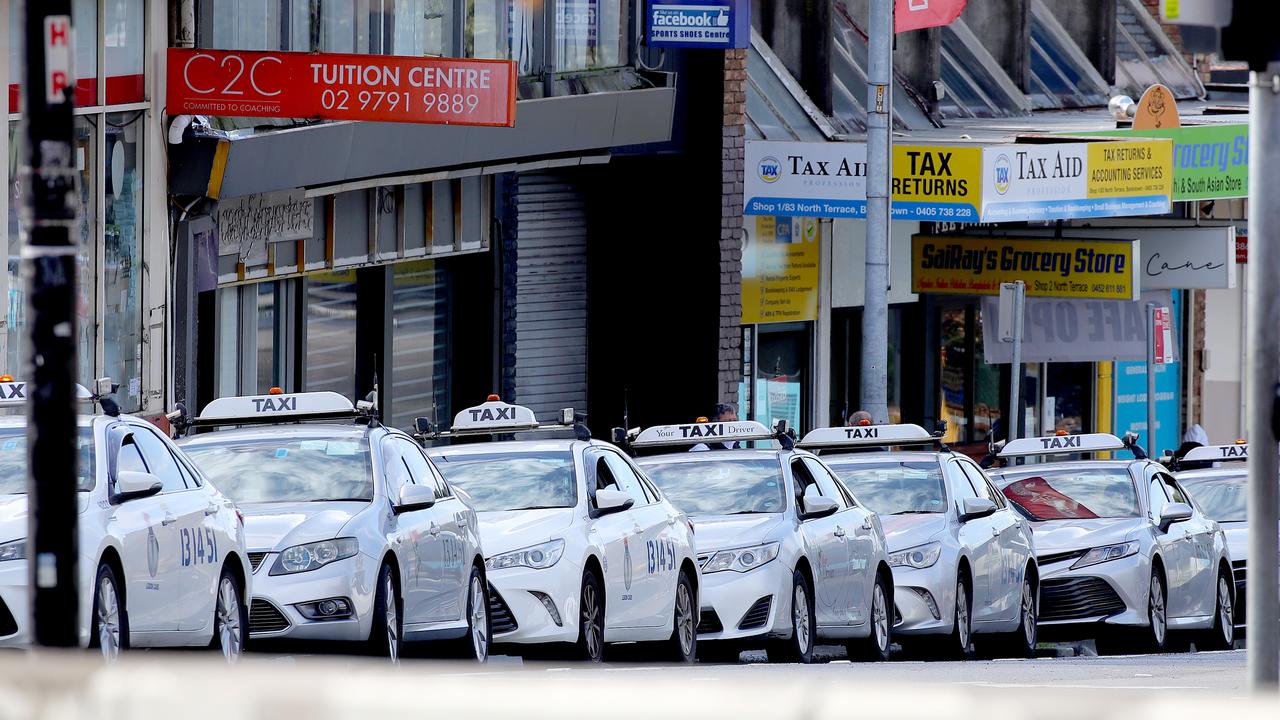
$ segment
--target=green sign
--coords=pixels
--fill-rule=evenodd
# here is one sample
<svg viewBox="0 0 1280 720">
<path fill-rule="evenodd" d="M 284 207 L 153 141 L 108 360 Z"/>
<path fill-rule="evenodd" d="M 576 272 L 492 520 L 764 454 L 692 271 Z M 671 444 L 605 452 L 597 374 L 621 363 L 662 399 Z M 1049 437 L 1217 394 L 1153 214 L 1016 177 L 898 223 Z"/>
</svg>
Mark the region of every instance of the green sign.
<svg viewBox="0 0 1280 720">
<path fill-rule="evenodd" d="M 1173 201 L 1188 201 L 1248 197 L 1248 124 L 1224 124 L 1162 129 L 1135 130 L 1131 129 L 1069 134 L 1120 137 L 1168 138 L 1173 140 Z"/>
</svg>

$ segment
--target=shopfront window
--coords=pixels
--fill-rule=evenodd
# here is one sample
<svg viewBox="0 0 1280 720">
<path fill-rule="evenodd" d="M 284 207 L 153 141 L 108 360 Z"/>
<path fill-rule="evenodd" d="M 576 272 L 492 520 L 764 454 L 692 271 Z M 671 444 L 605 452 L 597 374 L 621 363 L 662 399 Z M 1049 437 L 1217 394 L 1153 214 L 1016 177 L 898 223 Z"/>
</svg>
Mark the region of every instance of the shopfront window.
<svg viewBox="0 0 1280 720">
<path fill-rule="evenodd" d="M 940 310 L 940 336 L 942 345 L 939 362 L 939 417 L 947 422 L 946 441 L 958 443 L 975 443 L 984 441 L 993 429 L 1003 438 L 1003 429 L 997 426 L 1002 416 L 1001 394 L 1002 378 L 1007 378 L 999 366 L 989 365 L 984 360 L 981 314 L 976 304 L 966 303 L 962 305 L 945 307 Z"/>
<path fill-rule="evenodd" d="M 277 322 L 276 302 L 278 283 L 260 283 L 253 288 L 256 298 L 257 307 L 256 340 L 256 393 L 267 393 L 272 387 L 283 386 L 278 366 L 276 350 Z"/>
<path fill-rule="evenodd" d="M 778 420 L 785 420 L 789 426 L 800 430 L 809 416 L 808 389 L 811 385 L 810 358 L 811 331 L 809 323 L 776 323 L 758 325 L 755 384 L 753 395 L 752 418 L 772 427 Z"/>
<path fill-rule="evenodd" d="M 143 0 L 106 0 L 103 27 L 104 56 L 106 80 L 106 104 L 118 104 L 142 101 L 144 97 L 144 70 L 143 66 L 145 50 Z"/>
<path fill-rule="evenodd" d="M 98 32 L 98 0 L 72 0 L 72 22 L 75 29 L 75 52 L 73 60 L 76 79 L 76 105 L 81 107 L 101 104 L 97 86 L 98 68 L 97 42 Z M 25 46 L 23 0 L 10 0 L 8 21 L 9 61 L 9 112 L 20 112 L 20 95 L 25 65 Z M 114 4 L 125 6 L 136 6 L 140 18 L 143 0 L 110 0 Z M 138 50 L 140 55 L 142 50 L 141 41 L 139 37 Z M 136 73 L 142 73 L 140 61 Z"/>
<path fill-rule="evenodd" d="M 357 324 L 357 287 L 355 271 L 321 273 L 308 277 L 306 284 L 305 373 L 304 390 L 309 392 L 320 391 L 333 391 L 350 398 L 354 391 L 355 376 Z"/>
<path fill-rule="evenodd" d="M 449 273 L 431 259 L 397 264 L 393 269 L 393 328 L 392 343 L 391 426 L 405 429 L 412 429 L 415 417 L 434 417 L 441 419 L 451 417 L 448 388 L 449 368 Z"/>
<path fill-rule="evenodd" d="M 627 44 L 627 20 L 626 5 L 618 0 L 557 0 L 555 7 L 556 69 L 560 71 L 586 70 L 617 66 L 625 56 Z"/>
<path fill-rule="evenodd" d="M 104 371 L 121 386 L 118 396 L 124 411 L 137 411 L 141 405 L 141 320 L 139 297 L 141 274 L 140 224 L 143 183 L 141 148 L 141 112 L 107 114 L 105 127 L 106 171 L 103 279 L 104 287 Z"/>
</svg>

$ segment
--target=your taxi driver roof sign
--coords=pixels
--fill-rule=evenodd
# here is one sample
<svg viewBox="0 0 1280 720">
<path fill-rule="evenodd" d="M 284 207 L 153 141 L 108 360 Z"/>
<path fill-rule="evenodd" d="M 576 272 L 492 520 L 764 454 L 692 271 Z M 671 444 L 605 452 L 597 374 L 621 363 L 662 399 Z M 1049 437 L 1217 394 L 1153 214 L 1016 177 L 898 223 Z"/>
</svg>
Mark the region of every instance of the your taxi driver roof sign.
<svg viewBox="0 0 1280 720">
<path fill-rule="evenodd" d="M 1233 444 L 1231 445 L 1205 446 L 1190 449 L 1182 459 L 1184 461 L 1248 461 L 1248 444 Z"/>
<path fill-rule="evenodd" d="M 285 422 L 317 416 L 354 415 L 357 411 L 348 399 L 335 392 L 324 391 L 304 393 L 230 397 L 215 399 L 207 405 L 197 419 L 197 423 L 228 422 L 247 423 L 281 421 Z"/>
<path fill-rule="evenodd" d="M 455 415 L 452 427 L 453 431 L 514 431 L 538 428 L 539 424 L 532 410 L 528 408 L 499 401 L 489 401 L 480 405 L 465 409 Z"/>
<path fill-rule="evenodd" d="M 998 453 L 999 457 L 1012 457 L 1067 454 L 1119 450 L 1126 449 L 1125 445 L 1117 436 L 1106 433 L 1089 433 L 1074 435 L 1060 435 L 1017 439 L 1009 442 Z"/>
<path fill-rule="evenodd" d="M 708 442 L 771 440 L 775 438 L 775 433 L 759 422 L 753 421 L 694 423 L 675 425 L 655 426 L 642 430 L 630 444 L 635 447 L 644 446 L 691 445 Z"/>
<path fill-rule="evenodd" d="M 928 444 L 938 440 L 920 426 L 915 424 L 892 424 L 886 425 L 835 427 L 815 429 L 806 434 L 799 444 L 800 447 L 811 448 L 828 447 L 876 446 Z"/>
</svg>

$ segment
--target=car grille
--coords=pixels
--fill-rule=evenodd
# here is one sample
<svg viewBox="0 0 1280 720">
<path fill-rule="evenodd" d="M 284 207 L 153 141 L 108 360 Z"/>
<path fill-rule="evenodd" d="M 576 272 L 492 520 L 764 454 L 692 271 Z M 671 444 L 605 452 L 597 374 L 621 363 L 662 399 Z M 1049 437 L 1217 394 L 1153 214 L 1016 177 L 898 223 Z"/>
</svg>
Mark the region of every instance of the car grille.
<svg viewBox="0 0 1280 720">
<path fill-rule="evenodd" d="M 700 620 L 697 629 L 697 634 L 703 634 L 718 633 L 723 631 L 723 625 L 718 615 L 713 608 L 702 608 L 700 615 Z"/>
<path fill-rule="evenodd" d="M 15 618 L 2 599 L 0 599 L 0 637 L 16 634 L 18 629 Z"/>
<path fill-rule="evenodd" d="M 519 628 L 514 615 L 505 601 L 495 588 L 490 583 L 489 588 L 489 608 L 491 627 L 491 631 L 495 636 L 512 632 Z"/>
<path fill-rule="evenodd" d="M 249 626 L 250 634 L 274 633 L 288 629 L 290 625 L 288 620 L 279 609 L 269 602 L 261 599 L 254 599 L 251 604 L 249 615 Z"/>
<path fill-rule="evenodd" d="M 265 558 L 268 554 L 268 552 L 247 552 L 248 558 L 251 565 L 252 572 L 256 573 Z"/>
<path fill-rule="evenodd" d="M 738 626 L 738 630 L 747 630 L 762 627 L 767 623 L 771 608 L 772 596 L 766 596 L 757 600 L 744 615 Z"/>
<path fill-rule="evenodd" d="M 1101 578 L 1093 577 L 1046 579 L 1041 584 L 1041 621 L 1054 621 L 1084 619 L 1111 615 L 1124 611 L 1126 606 L 1110 584 Z"/>
<path fill-rule="evenodd" d="M 1037 557 L 1037 561 L 1038 565 L 1043 566 L 1063 561 L 1070 560 L 1082 557 L 1087 553 L 1087 550 L 1074 550 L 1074 551 L 1055 553 L 1042 555 Z"/>
</svg>

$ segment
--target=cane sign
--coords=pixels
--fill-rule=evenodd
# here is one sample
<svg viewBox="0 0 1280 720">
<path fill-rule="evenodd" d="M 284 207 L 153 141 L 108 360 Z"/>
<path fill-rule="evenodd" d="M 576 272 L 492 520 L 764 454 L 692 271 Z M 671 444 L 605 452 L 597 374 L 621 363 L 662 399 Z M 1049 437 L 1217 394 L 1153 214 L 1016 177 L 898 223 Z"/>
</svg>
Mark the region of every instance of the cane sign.
<svg viewBox="0 0 1280 720">
<path fill-rule="evenodd" d="M 308 53 L 230 51 L 170 48 L 168 58 L 167 112 L 173 114 L 324 119 L 514 127 L 516 76 L 513 61 L 493 60 Z"/>
</svg>

